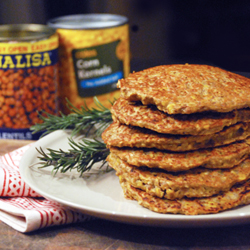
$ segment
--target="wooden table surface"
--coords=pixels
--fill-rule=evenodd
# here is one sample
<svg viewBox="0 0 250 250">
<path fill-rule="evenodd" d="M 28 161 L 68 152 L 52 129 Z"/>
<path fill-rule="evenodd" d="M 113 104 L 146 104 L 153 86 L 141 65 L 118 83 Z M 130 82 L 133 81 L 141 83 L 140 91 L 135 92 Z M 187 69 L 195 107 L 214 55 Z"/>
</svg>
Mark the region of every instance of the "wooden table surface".
<svg viewBox="0 0 250 250">
<path fill-rule="evenodd" d="M 72 250 L 81 249 L 102 249 L 110 250 L 114 249 L 147 250 L 151 249 L 156 250 L 164 249 L 175 250 L 191 249 L 198 250 L 218 249 L 223 250 L 237 250 L 250 249 L 250 224 L 240 225 L 239 226 L 190 228 L 162 228 L 143 226 L 131 225 L 98 219 L 72 225 L 52 227 L 25 234 L 18 232 L 0 221 L 0 249 L 27 250 L 64 250 L 68 249 Z M 28 143 L 30 141 L 0 140 L 0 154 L 4 154 Z"/>
</svg>

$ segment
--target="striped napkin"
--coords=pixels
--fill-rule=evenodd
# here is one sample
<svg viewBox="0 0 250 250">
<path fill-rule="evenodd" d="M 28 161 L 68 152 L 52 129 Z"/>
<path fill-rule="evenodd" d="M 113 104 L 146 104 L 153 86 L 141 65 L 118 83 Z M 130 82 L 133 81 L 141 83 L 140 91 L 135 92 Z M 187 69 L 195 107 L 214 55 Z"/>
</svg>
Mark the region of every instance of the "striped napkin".
<svg viewBox="0 0 250 250">
<path fill-rule="evenodd" d="M 59 225 L 81 222 L 90 218 L 83 214 L 71 210 L 56 202 L 51 201 L 44 198 L 29 187 L 21 178 L 19 170 L 19 163 L 24 153 L 33 144 L 29 144 L 14 151 L 6 154 L 0 157 L 0 195 L 1 193 L 0 202 L 0 220 L 17 230 L 24 233 L 34 231 L 42 228 Z"/>
</svg>

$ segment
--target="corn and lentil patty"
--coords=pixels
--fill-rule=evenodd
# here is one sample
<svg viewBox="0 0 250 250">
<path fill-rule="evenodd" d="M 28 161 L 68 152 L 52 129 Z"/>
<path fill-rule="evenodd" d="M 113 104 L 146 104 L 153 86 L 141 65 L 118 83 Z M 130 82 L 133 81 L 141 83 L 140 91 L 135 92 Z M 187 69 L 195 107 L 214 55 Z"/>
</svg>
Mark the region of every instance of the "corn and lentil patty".
<svg viewBox="0 0 250 250">
<path fill-rule="evenodd" d="M 175 65 L 159 66 L 135 73 L 124 79 L 118 80 L 118 86 L 121 90 L 121 96 L 116 102 L 111 110 L 114 122 L 103 132 L 102 137 L 111 152 L 107 159 L 111 167 L 115 169 L 126 198 L 137 200 L 139 204 L 153 211 L 161 213 L 179 213 L 189 215 L 215 213 L 250 203 L 249 172 L 250 160 L 249 155 L 249 140 L 250 134 L 249 111 L 250 81 L 249 79 L 215 67 L 204 65 Z"/>
</svg>

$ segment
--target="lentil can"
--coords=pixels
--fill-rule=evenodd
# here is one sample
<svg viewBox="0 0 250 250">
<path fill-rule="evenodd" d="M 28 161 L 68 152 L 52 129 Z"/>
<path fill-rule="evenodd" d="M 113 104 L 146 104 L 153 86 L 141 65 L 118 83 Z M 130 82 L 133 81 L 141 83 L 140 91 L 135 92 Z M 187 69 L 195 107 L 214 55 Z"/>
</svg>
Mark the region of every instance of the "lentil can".
<svg viewBox="0 0 250 250">
<path fill-rule="evenodd" d="M 93 97 L 96 96 L 101 103 L 107 107 L 111 106 L 110 102 L 119 97 L 119 92 L 116 86 L 118 80 L 125 77 L 129 74 L 130 68 L 129 41 L 129 35 L 128 18 L 119 15 L 107 14 L 80 14 L 60 17 L 50 20 L 47 25 L 56 29 L 59 36 L 59 96 L 61 101 L 60 110 L 64 113 L 69 113 L 66 100 L 67 98 L 75 107 L 79 108 L 85 104 L 90 108 L 95 106 Z"/>
<path fill-rule="evenodd" d="M 40 134 L 32 134 L 30 127 L 38 123 L 42 122 L 39 117 L 38 111 L 44 111 L 54 115 L 58 114 L 58 100 L 57 95 L 58 73 L 58 36 L 55 30 L 45 25 L 33 24 L 14 24 L 12 25 L 0 25 L 0 139 L 25 139 L 34 140 L 39 138 Z"/>
</svg>

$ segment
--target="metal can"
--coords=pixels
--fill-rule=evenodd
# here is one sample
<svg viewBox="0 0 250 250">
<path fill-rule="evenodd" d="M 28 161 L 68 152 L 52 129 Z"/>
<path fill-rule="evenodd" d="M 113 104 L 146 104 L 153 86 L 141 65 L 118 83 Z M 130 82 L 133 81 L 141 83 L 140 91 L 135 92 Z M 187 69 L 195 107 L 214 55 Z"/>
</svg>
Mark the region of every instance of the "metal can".
<svg viewBox="0 0 250 250">
<path fill-rule="evenodd" d="M 0 139 L 24 139 L 35 140 L 39 138 L 40 134 L 32 134 L 30 127 L 35 124 L 42 122 L 39 118 L 38 111 L 44 111 L 54 115 L 58 114 L 58 99 L 57 95 L 58 75 L 58 36 L 54 29 L 45 25 L 33 24 L 14 24 L 12 25 L 0 25 Z"/>
<path fill-rule="evenodd" d="M 125 77 L 129 74 L 130 68 L 129 37 L 129 32 L 128 19 L 124 16 L 109 14 L 79 14 L 60 17 L 48 21 L 48 25 L 56 29 L 59 36 L 59 88 L 60 108 L 63 113 L 69 113 L 66 100 L 67 98 L 75 107 L 79 108 L 83 105 L 87 104 L 90 108 L 95 106 L 93 99 L 95 95 L 101 103 L 107 107 L 111 106 L 110 102 L 119 97 L 119 92 L 116 86 L 118 80 Z"/>
</svg>

